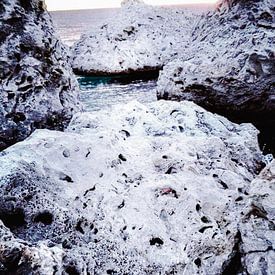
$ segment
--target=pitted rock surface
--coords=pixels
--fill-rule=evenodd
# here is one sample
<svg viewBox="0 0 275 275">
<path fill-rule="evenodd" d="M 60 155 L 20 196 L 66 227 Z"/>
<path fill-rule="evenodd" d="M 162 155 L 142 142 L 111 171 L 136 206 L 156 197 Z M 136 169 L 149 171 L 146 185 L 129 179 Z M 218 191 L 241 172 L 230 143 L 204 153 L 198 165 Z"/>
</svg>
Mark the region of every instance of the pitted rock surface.
<svg viewBox="0 0 275 275">
<path fill-rule="evenodd" d="M 45 128 L 63 130 L 68 123 L 74 112 L 80 110 L 78 98 L 78 86 L 69 64 L 68 59 L 67 50 L 56 36 L 52 26 L 51 18 L 45 9 L 45 5 L 44 1 L 36 0 L 27 1 L 23 0 L 2 0 L 0 4 L 0 81 L 0 150 L 8 146 L 29 136 L 32 131 L 37 128 Z"/>
<path fill-rule="evenodd" d="M 95 26 L 78 40 L 73 47 L 71 60 L 73 69 L 77 74 L 92 75 L 103 75 L 124 74 L 144 76 L 150 74 L 158 76 L 158 71 L 169 61 L 177 56 L 185 48 L 191 34 L 191 30 L 198 17 L 190 12 L 172 8 L 155 7 L 144 4 L 143 1 L 123 1 L 121 10 L 114 16 L 102 24 Z"/>
<path fill-rule="evenodd" d="M 232 119 L 240 121 L 260 122 L 274 120 L 275 114 L 275 54 L 274 50 L 275 38 L 275 5 L 273 0 L 253 1 L 233 1 L 220 1 L 216 11 L 202 17 L 200 22 L 194 27 L 191 44 L 183 53 L 182 57 L 173 61 L 165 66 L 158 81 L 158 99 L 190 100 L 206 108 L 212 112 L 216 112 Z"/>
<path fill-rule="evenodd" d="M 248 244 L 250 252 L 254 237 L 265 233 L 268 245 L 273 234 L 266 226 L 271 226 L 271 213 L 267 221 L 261 212 L 273 211 L 269 200 L 273 200 L 273 195 L 262 197 L 256 183 L 252 193 L 251 183 L 262 167 L 262 156 L 257 143 L 257 130 L 250 124 L 236 125 L 221 117 L 210 113 L 190 102 L 174 102 L 160 101 L 145 106 L 136 102 L 99 112 L 76 114 L 66 132 L 38 130 L 22 143 L 17 144 L 2 152 L 0 159 L 0 217 L 3 223 L 1 227 L 0 258 L 2 270 L 22 274 L 21 270 L 35 270 L 40 274 L 115 274 L 165 274 L 169 273 L 192 274 L 223 274 L 234 266 L 236 253 L 246 260 L 247 266 L 236 266 L 252 270 L 258 267 L 252 254 L 240 254 L 239 246 Z M 264 231 L 244 233 L 250 228 L 255 213 L 266 222 Z M 267 271 L 272 270 L 272 242 L 268 249 L 263 245 Z M 250 199 L 257 200 L 266 210 L 250 211 Z"/>
</svg>

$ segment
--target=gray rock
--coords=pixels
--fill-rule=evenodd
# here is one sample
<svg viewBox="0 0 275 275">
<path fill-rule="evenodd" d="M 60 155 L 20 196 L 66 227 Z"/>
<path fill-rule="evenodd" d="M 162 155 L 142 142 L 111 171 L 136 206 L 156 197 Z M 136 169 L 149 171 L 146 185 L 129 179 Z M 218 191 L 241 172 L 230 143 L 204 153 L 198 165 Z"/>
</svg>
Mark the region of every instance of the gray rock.
<svg viewBox="0 0 275 275">
<path fill-rule="evenodd" d="M 141 1 L 123 1 L 122 7 L 113 17 L 98 25 L 92 26 L 91 30 L 81 36 L 80 40 L 76 42 L 72 49 L 71 61 L 74 72 L 80 75 L 109 75 L 124 74 L 141 78 L 150 76 L 157 78 L 159 70 L 179 53 L 185 46 L 188 43 L 193 23 L 197 21 L 197 16 L 190 12 L 177 9 L 170 9 L 146 5 Z"/>
<path fill-rule="evenodd" d="M 193 40 L 183 54 L 183 57 L 168 64 L 161 73 L 158 83 L 158 99 L 191 100 L 209 110 L 226 116 L 232 119 L 257 122 L 274 119 L 275 115 L 275 55 L 274 51 L 275 37 L 275 6 L 273 0 L 253 1 L 221 1 L 216 11 L 204 16 L 193 30 Z"/>
<path fill-rule="evenodd" d="M 45 128 L 62 130 L 68 123 L 73 113 L 80 109 L 78 98 L 78 88 L 77 83 L 67 62 L 68 58 L 66 49 L 55 35 L 50 17 L 46 10 L 44 1 L 36 0 L 27 1 L 23 0 L 3 0 L 0 4 L 0 93 L 0 150 L 8 146 L 29 136 L 32 131 L 37 128 Z"/>
<path fill-rule="evenodd" d="M 275 181 L 275 160 L 272 163 L 268 165 L 254 181 L 252 181 L 249 191 L 249 198 L 246 209 L 244 210 L 242 222 L 240 225 L 240 231 L 239 254 L 244 272 L 245 271 L 249 274 L 275 274 L 275 206 L 275 191 L 274 187 Z"/>
<path fill-rule="evenodd" d="M 135 102 L 97 112 L 76 114 L 65 132 L 37 130 L 28 139 L 5 150 L 0 157 L 0 218 L 3 222 L 0 227 L 0 262 L 7 271 L 27 274 L 20 271 L 29 267 L 40 274 L 126 274 L 221 274 L 232 267 L 234 261 L 244 257 L 239 251 L 239 245 L 249 245 L 249 252 L 255 236 L 245 234 L 246 226 L 243 222 L 244 217 L 254 218 L 250 214 L 250 199 L 257 199 L 268 212 L 272 207 L 273 195 L 262 199 L 261 186 L 250 193 L 251 183 L 260 169 L 262 156 L 257 143 L 257 130 L 250 124 L 237 125 L 220 116 L 212 114 L 191 102 L 175 102 L 159 101 L 145 106 Z M 268 272 L 273 269 L 268 254 L 273 251 L 262 252 L 267 262 L 263 270 Z M 258 268 L 250 259 L 251 254 L 247 254 L 247 266 L 250 270 Z M 272 234 L 265 225 L 264 230 L 258 234 Z M 64 156 L 64 150 L 71 153 Z M 267 248 L 262 244 L 263 251 Z"/>
</svg>

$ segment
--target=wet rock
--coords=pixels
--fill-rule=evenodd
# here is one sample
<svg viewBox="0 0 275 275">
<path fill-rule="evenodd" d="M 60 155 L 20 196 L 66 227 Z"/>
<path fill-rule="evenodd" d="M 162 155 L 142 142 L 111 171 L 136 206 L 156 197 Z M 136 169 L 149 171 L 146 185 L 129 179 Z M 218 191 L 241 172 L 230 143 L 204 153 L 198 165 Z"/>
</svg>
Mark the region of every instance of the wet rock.
<svg viewBox="0 0 275 275">
<path fill-rule="evenodd" d="M 236 121 L 260 123 L 271 121 L 274 125 L 275 109 L 275 59 L 274 48 L 275 10 L 274 1 L 269 0 L 259 1 L 239 1 L 221 1 L 216 11 L 202 17 L 193 30 L 193 37 L 189 47 L 182 53 L 182 57 L 173 61 L 165 66 L 159 77 L 158 86 L 158 98 L 172 100 L 190 100 L 213 112 L 221 114 Z"/>
<path fill-rule="evenodd" d="M 253 271 L 260 266 L 267 271 L 272 270 L 272 244 L 273 195 L 270 191 L 274 178 L 272 165 L 255 179 L 262 157 L 257 144 L 257 130 L 250 124 L 237 125 L 220 116 L 212 114 L 190 102 L 176 102 L 158 101 L 147 106 L 134 102 L 108 110 L 75 115 L 69 127 L 65 132 L 37 130 L 28 139 L 9 148 L 0 157 L 0 199 L 24 211 L 24 226 L 6 228 L 0 221 L 0 264 L 8 271 L 11 262 L 18 263 L 17 271 L 21 264 L 40 274 L 66 273 L 73 274 L 113 273 L 124 274 L 166 274 L 172 272 L 182 274 L 219 274 L 231 268 L 235 253 L 239 251 L 247 269 Z M 251 211 L 252 204 L 265 214 L 265 218 Z M 126 127 L 132 135 L 126 138 L 119 132 Z M 73 182 L 64 181 L 59 175 L 71 175 Z M 128 158 L 123 163 L 117 158 L 121 152 Z M 167 173 L 167 167 L 176 167 L 177 173 Z M 222 188 L 217 179 L 222 180 L 228 188 Z M 64 158 L 64 147 L 71 153 Z M 16 247 L 20 248 L 18 253 L 9 253 Z M 182 133 L 176 126 L 180 125 L 186 130 Z M 92 148 L 92 154 L 86 157 L 88 148 Z M 255 246 L 261 251 L 253 256 Z M 243 201 L 235 202 L 242 193 Z M 121 162 L 113 167 L 113 160 Z"/>
<path fill-rule="evenodd" d="M 63 130 L 68 123 L 73 114 L 80 109 L 78 98 L 78 86 L 68 62 L 67 50 L 56 37 L 52 25 L 51 19 L 45 8 L 44 1 L 38 0 L 25 1 L 13 0 L 2 0 L 0 8 L 0 27 L 1 31 L 0 40 L 0 64 L 1 69 L 0 76 L 0 150 L 16 142 L 24 139 L 32 133 L 36 128 L 45 128 Z"/>
</svg>

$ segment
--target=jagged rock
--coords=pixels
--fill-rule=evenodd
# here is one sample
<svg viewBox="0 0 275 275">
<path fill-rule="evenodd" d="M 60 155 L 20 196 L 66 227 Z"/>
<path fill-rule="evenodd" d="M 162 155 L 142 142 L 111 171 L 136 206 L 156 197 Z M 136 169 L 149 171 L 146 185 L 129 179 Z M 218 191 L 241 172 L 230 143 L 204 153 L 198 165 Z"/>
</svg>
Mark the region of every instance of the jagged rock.
<svg viewBox="0 0 275 275">
<path fill-rule="evenodd" d="M 73 113 L 80 109 L 78 99 L 78 90 L 77 83 L 72 73 L 65 48 L 55 36 L 50 16 L 46 11 L 44 1 L 36 0 L 26 1 L 20 0 L 2 0 L 0 4 L 0 68 L 0 150 L 16 142 L 25 139 L 35 128 L 43 128 L 58 129 L 62 130 L 69 121 Z"/>
<path fill-rule="evenodd" d="M 0 218 L 4 224 L 0 226 L 0 260 L 2 269 L 13 274 L 28 274 L 20 270 L 34 270 L 39 274 L 110 274 L 166 274 L 170 273 L 187 274 L 220 274 L 230 268 L 232 260 L 232 251 L 236 250 L 241 238 L 247 243 L 243 234 L 244 226 L 240 229 L 250 196 L 251 182 L 261 168 L 262 157 L 257 144 L 257 130 L 250 124 L 236 125 L 221 117 L 210 113 L 190 102 L 174 102 L 160 101 L 144 106 L 135 102 L 109 110 L 90 113 L 76 114 L 66 132 L 37 130 L 27 139 L 2 152 L 0 158 Z M 267 197 L 264 206 L 272 206 Z M 268 261 L 267 273 L 273 268 Z M 261 234 L 270 234 L 266 227 Z"/>
<path fill-rule="evenodd" d="M 92 75 L 117 74 L 121 73 L 128 74 L 140 74 L 144 73 L 148 75 L 148 72 L 155 73 L 157 78 L 159 69 L 170 60 L 183 50 L 190 36 L 191 25 L 197 20 L 195 16 L 181 10 L 154 7 L 146 5 L 141 1 L 125 1 L 122 6 L 121 10 L 115 16 L 115 18 L 111 18 L 103 24 L 99 26 L 93 26 L 93 30 L 83 35 L 77 43 L 73 46 L 72 55 L 72 65 L 73 69 L 77 74 Z"/>
<path fill-rule="evenodd" d="M 203 17 L 193 31 L 193 40 L 183 54 L 183 57 L 168 64 L 161 73 L 158 83 L 158 99 L 191 100 L 211 111 L 224 115 L 234 120 L 255 122 L 273 120 L 275 116 L 275 57 L 274 48 L 275 38 L 274 34 L 275 28 L 275 6 L 273 0 L 253 1 L 243 1 L 230 0 L 221 2 L 216 11 Z"/>
<path fill-rule="evenodd" d="M 248 191 L 249 194 L 249 198 L 240 228 L 239 257 L 240 268 L 248 274 L 274 274 L 275 266 L 275 206 L 275 161 L 274 161 L 264 169 L 258 177 L 252 182 Z"/>
</svg>

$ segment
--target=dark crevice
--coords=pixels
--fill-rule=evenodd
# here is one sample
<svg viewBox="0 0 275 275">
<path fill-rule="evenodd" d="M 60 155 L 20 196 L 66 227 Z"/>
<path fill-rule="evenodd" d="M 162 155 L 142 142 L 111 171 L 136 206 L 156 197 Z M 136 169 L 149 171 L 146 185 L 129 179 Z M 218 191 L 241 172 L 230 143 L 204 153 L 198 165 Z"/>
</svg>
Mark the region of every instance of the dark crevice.
<svg viewBox="0 0 275 275">
<path fill-rule="evenodd" d="M 158 79 L 160 70 L 163 68 L 161 67 L 158 67 L 154 68 L 144 68 L 139 70 L 133 71 L 135 70 L 130 70 L 123 72 L 119 73 L 113 73 L 94 71 L 83 71 L 76 69 L 78 68 L 73 68 L 73 70 L 76 75 L 85 77 L 86 81 L 88 79 L 92 79 L 94 80 L 105 77 L 109 84 L 110 83 L 115 83 L 128 84 L 136 80 L 151 80 Z M 80 79 L 80 85 L 82 80 L 83 82 L 84 80 L 85 79 Z"/>
<path fill-rule="evenodd" d="M 247 252 L 247 254 L 260 253 L 265 253 L 269 251 L 274 250 L 272 246 L 270 246 L 265 250 L 255 250 Z"/>
<path fill-rule="evenodd" d="M 43 212 L 42 212 L 36 215 L 34 219 L 34 222 L 39 223 L 43 223 L 44 225 L 48 225 L 52 224 L 53 220 L 53 216 L 49 211 L 45 211 Z"/>
<path fill-rule="evenodd" d="M 25 225 L 25 214 L 23 209 L 21 208 L 16 208 L 12 210 L 6 210 L 0 209 L 0 218 L 6 227 L 10 228 L 11 230 L 12 231 L 17 228 Z"/>
<path fill-rule="evenodd" d="M 238 231 L 235 237 L 235 244 L 230 255 L 228 260 L 223 264 L 222 269 L 223 270 L 221 274 L 222 275 L 232 275 L 243 274 L 241 273 L 245 271 L 245 269 L 242 263 L 242 258 L 243 254 L 242 249 L 241 247 L 243 242 L 242 240 L 241 233 Z"/>
<path fill-rule="evenodd" d="M 75 229 L 82 234 L 84 234 L 85 233 L 82 227 L 82 221 L 80 221 L 82 220 L 78 221 L 76 226 Z"/>
<path fill-rule="evenodd" d="M 275 129 L 274 124 L 275 126 L 275 121 L 269 121 L 271 122 L 261 123 L 256 123 L 254 124 L 255 126 L 260 132 L 258 136 L 258 139 L 261 150 L 265 153 L 263 154 L 273 154 L 274 157 L 275 155 Z"/>
<path fill-rule="evenodd" d="M 89 192 L 95 191 L 96 187 L 95 189 L 95 186 L 85 191 L 84 196 L 85 198 L 86 196 Z"/>
</svg>

